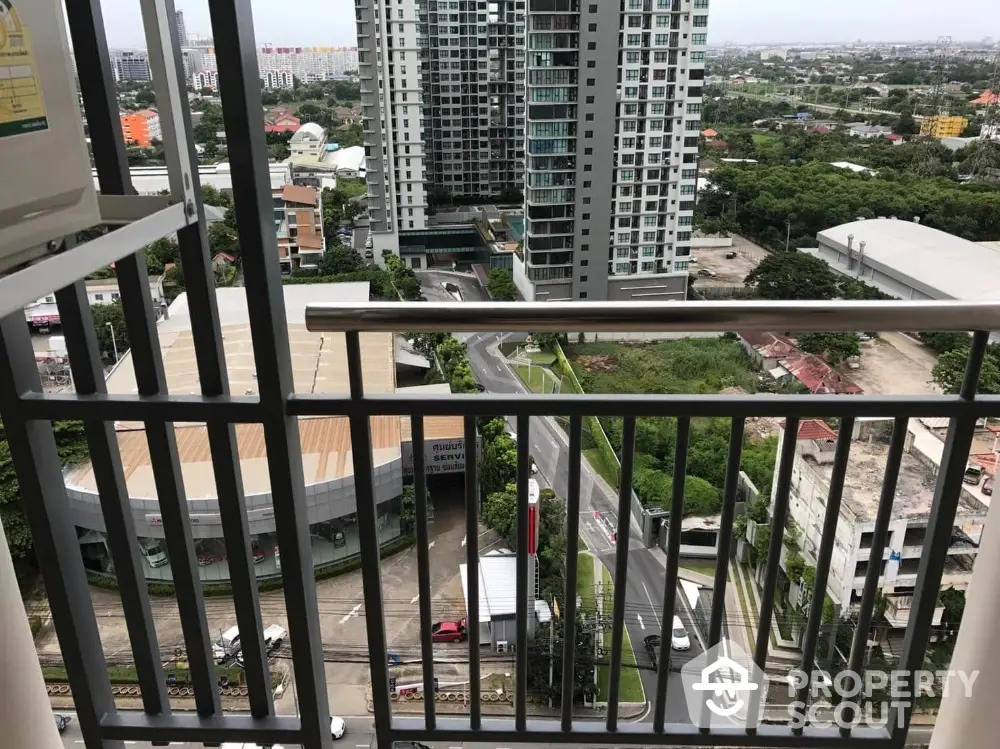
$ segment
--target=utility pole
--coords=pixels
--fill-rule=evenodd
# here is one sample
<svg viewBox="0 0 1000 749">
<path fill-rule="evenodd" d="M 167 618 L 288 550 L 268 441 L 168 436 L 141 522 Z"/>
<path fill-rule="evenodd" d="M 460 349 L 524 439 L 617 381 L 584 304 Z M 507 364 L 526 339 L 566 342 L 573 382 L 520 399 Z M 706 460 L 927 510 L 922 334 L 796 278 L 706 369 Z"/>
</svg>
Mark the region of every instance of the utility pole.
<svg viewBox="0 0 1000 749">
<path fill-rule="evenodd" d="M 789 249 L 790 239 L 790 219 L 786 219 L 786 236 L 785 249 L 786 253 Z"/>
<path fill-rule="evenodd" d="M 108 327 L 111 332 L 115 361 L 117 365 L 119 359 L 114 328 L 111 322 L 106 322 L 106 327 Z"/>
</svg>

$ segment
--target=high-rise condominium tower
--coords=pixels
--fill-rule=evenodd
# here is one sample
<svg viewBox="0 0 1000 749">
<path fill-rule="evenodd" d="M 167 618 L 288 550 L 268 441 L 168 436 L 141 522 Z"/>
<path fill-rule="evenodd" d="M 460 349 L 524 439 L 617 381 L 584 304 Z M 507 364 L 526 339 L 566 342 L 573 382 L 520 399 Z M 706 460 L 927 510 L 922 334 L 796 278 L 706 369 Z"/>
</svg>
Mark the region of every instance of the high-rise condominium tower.
<svg viewBox="0 0 1000 749">
<path fill-rule="evenodd" d="M 183 48 L 188 45 L 188 41 L 184 19 L 183 10 L 175 10 L 175 18 L 180 46 Z"/>
<path fill-rule="evenodd" d="M 523 258 L 515 258 L 514 280 L 526 298 L 541 301 L 568 300 L 667 300 L 684 298 L 694 209 L 708 11 L 708 0 L 528 0 L 526 206 Z"/>
<path fill-rule="evenodd" d="M 398 250 L 398 232 L 425 229 L 428 202 L 448 194 L 452 196 L 510 196 L 522 186 L 524 166 L 524 60 L 525 0 L 356 0 L 359 58 L 369 193 L 370 232 L 377 257 L 382 249 Z"/>
</svg>

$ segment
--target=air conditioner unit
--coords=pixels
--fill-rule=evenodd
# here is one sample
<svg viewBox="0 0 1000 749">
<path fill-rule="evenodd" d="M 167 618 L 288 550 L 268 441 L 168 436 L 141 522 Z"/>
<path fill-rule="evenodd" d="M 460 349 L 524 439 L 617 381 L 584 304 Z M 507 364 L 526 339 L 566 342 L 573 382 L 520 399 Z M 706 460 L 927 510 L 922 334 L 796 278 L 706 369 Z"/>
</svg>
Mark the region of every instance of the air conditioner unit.
<svg viewBox="0 0 1000 749">
<path fill-rule="evenodd" d="M 496 653 L 505 653 L 507 649 L 507 641 L 498 641 L 496 644 Z"/>
<path fill-rule="evenodd" d="M 0 73 L 3 85 L 0 89 L 0 160 L 5 178 L 0 181 L 0 272 L 49 252 L 48 243 L 101 222 L 82 123 L 82 116 L 71 69 L 64 14 L 59 0 L 6 0 L 0 4 Z"/>
</svg>

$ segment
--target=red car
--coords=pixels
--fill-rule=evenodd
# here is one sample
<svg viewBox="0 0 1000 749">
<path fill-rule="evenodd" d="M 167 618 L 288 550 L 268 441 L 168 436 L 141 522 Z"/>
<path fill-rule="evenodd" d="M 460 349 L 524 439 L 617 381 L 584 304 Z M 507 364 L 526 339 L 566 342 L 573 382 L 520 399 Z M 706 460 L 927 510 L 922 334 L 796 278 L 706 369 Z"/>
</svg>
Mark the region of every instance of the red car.
<svg viewBox="0 0 1000 749">
<path fill-rule="evenodd" d="M 991 476 L 984 483 L 982 487 L 982 493 L 989 496 L 993 494 L 995 478 Z"/>
<path fill-rule="evenodd" d="M 435 642 L 460 642 L 465 640 L 467 636 L 466 621 L 464 618 L 457 621 L 445 621 L 432 624 L 432 640 Z"/>
</svg>

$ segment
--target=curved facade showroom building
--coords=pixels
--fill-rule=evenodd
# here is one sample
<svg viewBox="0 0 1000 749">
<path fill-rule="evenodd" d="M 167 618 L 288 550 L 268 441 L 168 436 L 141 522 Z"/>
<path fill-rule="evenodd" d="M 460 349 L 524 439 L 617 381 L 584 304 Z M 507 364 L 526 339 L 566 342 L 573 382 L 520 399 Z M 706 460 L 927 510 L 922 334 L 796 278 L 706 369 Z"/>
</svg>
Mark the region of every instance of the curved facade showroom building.
<svg viewBox="0 0 1000 749">
<path fill-rule="evenodd" d="M 322 568 L 359 554 L 356 514 L 357 506 L 348 420 L 344 417 L 305 417 L 298 419 L 314 567 Z M 173 425 L 201 580 L 208 582 L 228 580 L 229 574 L 206 426 L 180 423 Z M 325 301 L 329 295 L 344 300 L 346 284 L 285 286 L 296 392 L 346 392 L 346 351 L 342 334 L 317 334 L 306 331 L 302 320 L 306 301 Z M 166 557 L 162 521 L 145 433 L 140 423 L 118 423 L 116 432 L 146 579 L 153 581 L 171 582 L 171 563 Z M 235 431 L 257 577 L 280 575 L 280 550 L 275 539 L 274 504 L 283 500 L 271 494 L 262 427 L 258 424 L 238 424 Z M 371 419 L 375 498 L 381 544 L 389 543 L 401 536 L 400 509 L 404 473 L 412 471 L 412 453 L 407 426 L 399 416 L 379 416 Z M 92 466 L 86 463 L 69 468 L 65 476 L 70 510 L 87 567 L 95 573 L 114 575 Z M 248 323 L 243 289 L 217 289 L 231 391 L 251 394 L 256 387 Z M 199 392 L 186 300 L 183 295 L 171 305 L 168 318 L 157 325 L 168 385 L 171 392 Z M 366 393 L 393 392 L 396 388 L 392 334 L 362 334 L 361 349 Z M 464 470 L 464 450 L 460 417 L 427 418 L 425 452 L 436 457 L 440 473 Z M 130 357 L 125 355 L 108 378 L 109 392 L 133 392 L 135 379 Z M 367 300 L 367 283 L 358 295 Z"/>
</svg>

